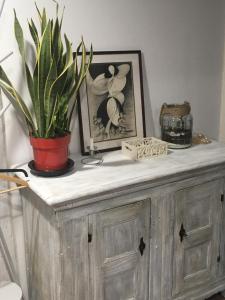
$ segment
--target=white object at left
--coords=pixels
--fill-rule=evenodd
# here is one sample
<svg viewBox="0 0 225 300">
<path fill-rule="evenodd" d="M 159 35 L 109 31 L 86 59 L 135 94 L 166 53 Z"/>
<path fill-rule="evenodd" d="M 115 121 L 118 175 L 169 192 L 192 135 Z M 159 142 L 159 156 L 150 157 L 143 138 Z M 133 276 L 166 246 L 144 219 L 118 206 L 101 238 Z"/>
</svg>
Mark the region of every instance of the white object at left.
<svg viewBox="0 0 225 300">
<path fill-rule="evenodd" d="M 2 287 L 0 282 L 0 300 L 21 300 L 22 298 L 22 291 L 20 287 L 15 283 L 11 282 L 7 283 L 5 283 Z"/>
</svg>

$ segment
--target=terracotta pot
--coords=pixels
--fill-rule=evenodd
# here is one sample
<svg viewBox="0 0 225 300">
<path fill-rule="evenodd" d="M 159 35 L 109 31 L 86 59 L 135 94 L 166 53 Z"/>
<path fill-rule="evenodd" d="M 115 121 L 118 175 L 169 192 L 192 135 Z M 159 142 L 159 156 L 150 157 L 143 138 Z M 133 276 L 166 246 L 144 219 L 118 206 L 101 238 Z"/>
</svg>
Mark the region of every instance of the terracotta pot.
<svg viewBox="0 0 225 300">
<path fill-rule="evenodd" d="M 68 146 L 70 142 L 70 134 L 68 134 L 63 137 L 51 138 L 47 139 L 43 138 L 36 138 L 31 136 L 30 138 L 30 142 L 33 148 L 35 168 L 40 171 L 49 171 L 60 170 L 66 167 L 68 159 Z"/>
</svg>

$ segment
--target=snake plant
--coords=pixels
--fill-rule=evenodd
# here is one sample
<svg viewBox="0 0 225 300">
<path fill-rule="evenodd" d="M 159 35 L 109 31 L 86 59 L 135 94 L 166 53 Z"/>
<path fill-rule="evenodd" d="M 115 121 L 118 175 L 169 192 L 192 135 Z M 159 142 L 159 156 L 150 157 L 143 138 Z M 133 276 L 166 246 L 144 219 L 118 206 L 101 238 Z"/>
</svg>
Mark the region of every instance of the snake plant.
<svg viewBox="0 0 225 300">
<path fill-rule="evenodd" d="M 57 3 L 56 15 L 55 19 L 48 19 L 45 8 L 41 13 L 36 4 L 36 8 L 40 22 L 39 30 L 36 26 L 33 20 L 28 21 L 29 30 L 33 41 L 36 59 L 32 72 L 26 60 L 26 55 L 23 31 L 17 17 L 14 9 L 14 25 L 15 35 L 23 62 L 25 75 L 32 105 L 28 106 L 11 83 L 2 67 L 0 65 L 0 86 L 14 106 L 25 118 L 30 135 L 43 138 L 51 138 L 65 135 L 70 129 L 72 116 L 76 106 L 79 89 L 82 83 L 85 78 L 91 62 L 93 54 L 92 47 L 88 56 L 86 53 L 86 48 L 83 39 L 83 37 L 74 54 L 72 50 L 72 44 L 64 33 L 64 43 L 61 30 L 62 26 L 63 16 L 59 18 L 58 13 L 58 5 Z"/>
</svg>

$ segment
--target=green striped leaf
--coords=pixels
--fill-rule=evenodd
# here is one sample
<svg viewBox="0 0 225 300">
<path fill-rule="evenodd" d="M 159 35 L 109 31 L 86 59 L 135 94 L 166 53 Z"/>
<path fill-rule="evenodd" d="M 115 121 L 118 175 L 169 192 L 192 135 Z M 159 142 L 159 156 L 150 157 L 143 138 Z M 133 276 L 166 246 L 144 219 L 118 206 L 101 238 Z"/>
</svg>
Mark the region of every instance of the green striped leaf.
<svg viewBox="0 0 225 300">
<path fill-rule="evenodd" d="M 31 99 L 33 102 L 34 105 L 35 103 L 34 86 L 33 79 L 31 75 L 30 71 L 27 65 L 28 64 L 25 64 L 26 72 L 26 76 L 28 88 L 31 98 Z"/>
<path fill-rule="evenodd" d="M 47 24 L 47 20 L 46 11 L 44 7 L 41 20 L 41 32 L 42 36 L 45 31 Z"/>
<path fill-rule="evenodd" d="M 1 66 L 0 67 L 0 85 L 3 90 L 10 94 L 10 95 L 15 101 L 17 105 L 17 106 L 26 119 L 26 121 L 27 121 L 34 132 L 36 131 L 35 125 L 32 119 L 32 116 L 27 106 L 20 96 L 13 87 L 7 76 Z"/>
<path fill-rule="evenodd" d="M 62 62 L 61 63 L 61 59 L 63 54 L 63 44 L 61 38 L 61 33 L 59 23 L 59 21 L 57 17 L 55 23 L 53 30 L 53 34 L 52 45 L 53 50 L 52 50 L 54 58 L 58 66 L 60 66 Z"/>
<path fill-rule="evenodd" d="M 20 53 L 23 59 L 24 61 L 25 59 L 25 53 L 24 42 L 23 31 L 21 26 L 17 18 L 17 16 L 15 10 L 14 11 L 14 27 L 15 35 L 18 45 Z"/>
<path fill-rule="evenodd" d="M 59 96 L 56 95 L 53 107 L 51 114 L 49 114 L 49 125 L 46 131 L 45 137 L 55 136 L 54 127 L 54 126 L 56 127 L 55 121 L 56 123 L 56 117 L 57 109 L 59 101 Z"/>
<path fill-rule="evenodd" d="M 38 13 L 39 18 L 41 21 L 42 17 L 41 14 L 36 2 L 35 1 L 35 6 Z"/>
<path fill-rule="evenodd" d="M 39 41 L 38 32 L 36 27 L 32 19 L 31 18 L 31 22 L 29 24 L 28 22 L 30 32 L 35 45 L 37 52 L 39 48 Z"/>
<path fill-rule="evenodd" d="M 73 62 L 69 68 L 68 68 L 66 81 L 65 84 L 64 89 L 62 93 L 63 95 L 66 94 L 68 95 L 68 102 L 70 98 L 69 99 L 70 92 L 72 89 L 74 85 L 75 79 L 74 69 L 75 67 L 75 62 Z"/>
<path fill-rule="evenodd" d="M 70 126 L 72 118 L 73 113 L 76 107 L 77 97 L 78 90 L 79 90 L 83 81 L 86 76 L 93 58 L 93 49 L 91 45 L 91 47 L 87 64 L 86 62 L 86 51 L 85 46 L 83 41 L 83 39 L 81 44 L 82 46 L 82 62 L 80 68 L 79 75 L 78 73 L 77 60 L 77 56 L 79 52 L 76 52 L 75 59 L 76 60 L 75 67 L 75 73 L 76 75 L 74 87 L 71 89 L 69 97 L 70 99 L 74 94 L 74 101 L 71 109 L 69 114 L 67 126 L 68 131 L 70 130 Z"/>
<path fill-rule="evenodd" d="M 13 104 L 15 108 L 23 114 L 30 132 L 34 135 L 40 137 L 52 137 L 63 134 L 68 131 L 73 113 L 76 108 L 76 97 L 80 87 L 86 75 L 92 59 L 92 47 L 87 63 L 86 61 L 87 57 L 85 45 L 83 39 L 81 41 L 74 56 L 72 50 L 72 45 L 67 36 L 64 35 L 65 44 L 63 43 L 61 30 L 64 12 L 64 8 L 60 19 L 58 16 L 58 2 L 53 0 L 56 4 L 56 15 L 55 19 L 48 19 L 45 8 L 41 13 L 36 3 L 35 4 L 40 22 L 40 29 L 36 27 L 32 18 L 28 23 L 29 29 L 33 41 L 35 45 L 36 55 L 36 60 L 33 72 L 31 72 L 26 62 L 25 46 L 23 32 L 14 10 L 15 17 L 14 22 L 15 34 L 21 56 L 23 60 L 27 83 L 33 108 L 32 113 L 17 91 L 15 90 L 2 68 L 0 68 L 0 86 Z M 78 52 L 82 52 L 82 56 L 78 58 Z"/>
<path fill-rule="evenodd" d="M 73 54 L 71 44 L 66 35 L 65 33 L 64 36 L 66 47 L 66 66 L 69 65 L 71 65 L 73 61 Z"/>
<path fill-rule="evenodd" d="M 38 60 L 34 70 L 33 78 L 33 82 L 34 98 L 35 104 L 34 106 L 36 119 L 38 130 L 39 131 L 40 131 L 41 123 L 40 105 L 39 96 L 39 84 L 38 67 Z"/>
<path fill-rule="evenodd" d="M 61 31 L 63 19 L 65 10 L 65 6 L 64 5 L 63 10 L 60 22 L 60 29 Z"/>
<path fill-rule="evenodd" d="M 54 111 L 55 103 L 57 96 L 61 97 L 61 94 L 62 96 L 65 85 L 66 85 L 67 73 L 71 66 L 70 65 L 64 70 L 63 74 L 62 72 L 53 83 L 50 90 L 50 97 L 49 101 L 51 104 L 51 105 L 48 117 L 47 118 L 47 124 L 50 124 L 52 119 L 52 115 Z"/>
<path fill-rule="evenodd" d="M 50 114 L 53 109 L 54 103 L 54 99 L 51 98 L 51 88 L 57 77 L 57 72 L 55 60 L 53 58 L 52 62 L 48 76 L 46 82 L 44 94 L 45 113 L 46 124 L 46 128 L 48 128 L 51 117 L 49 117 Z"/>
<path fill-rule="evenodd" d="M 51 54 L 51 23 L 49 20 L 48 24 L 45 29 L 40 45 L 40 51 L 38 59 L 38 97 L 40 108 L 40 126 L 39 130 L 41 135 L 44 135 L 45 125 L 45 114 L 44 107 L 45 109 L 44 98 L 44 94 L 46 82 L 50 70 L 51 64 L 51 59 L 52 61 Z"/>
</svg>

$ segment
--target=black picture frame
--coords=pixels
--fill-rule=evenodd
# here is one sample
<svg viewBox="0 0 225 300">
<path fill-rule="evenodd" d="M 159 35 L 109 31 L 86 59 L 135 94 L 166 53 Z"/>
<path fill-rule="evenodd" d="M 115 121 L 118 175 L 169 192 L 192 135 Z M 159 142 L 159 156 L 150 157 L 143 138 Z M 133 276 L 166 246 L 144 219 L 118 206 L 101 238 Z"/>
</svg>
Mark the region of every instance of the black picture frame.
<svg viewBox="0 0 225 300">
<path fill-rule="evenodd" d="M 79 91 L 78 108 L 78 112 L 80 129 L 81 151 L 83 155 L 89 154 L 89 149 L 92 137 L 95 148 L 100 152 L 116 150 L 121 149 L 121 141 L 137 137 L 145 137 L 146 135 L 142 71 L 141 50 L 131 50 L 129 51 L 97 51 L 93 53 L 93 60 L 86 78 Z"/>
</svg>

